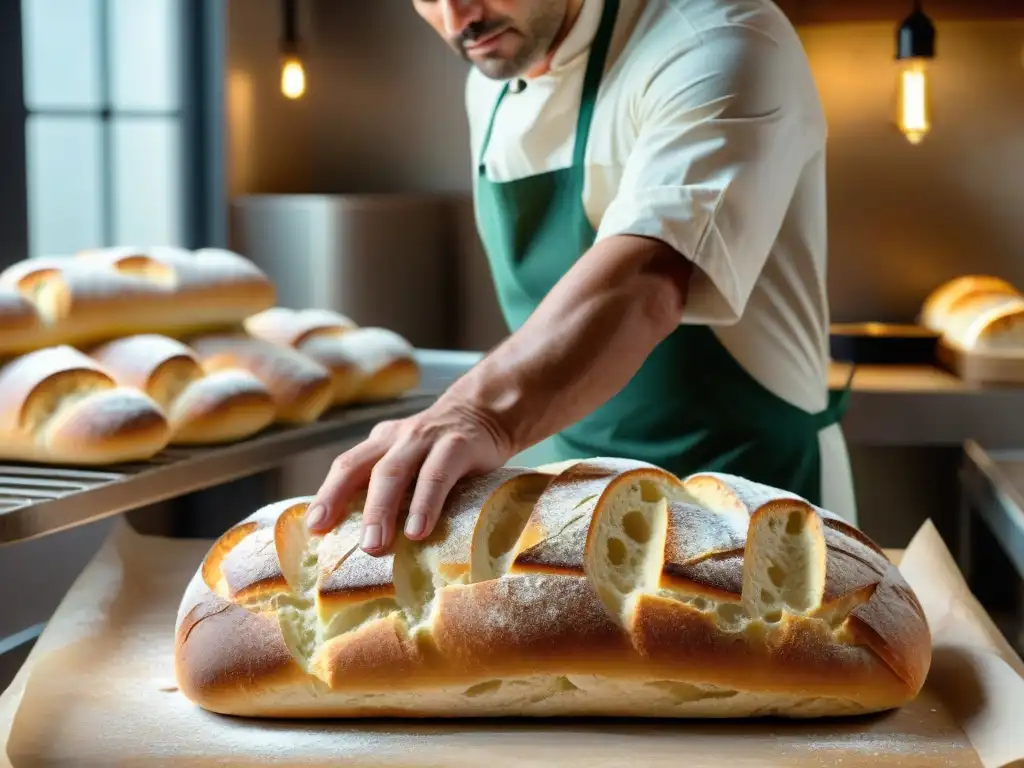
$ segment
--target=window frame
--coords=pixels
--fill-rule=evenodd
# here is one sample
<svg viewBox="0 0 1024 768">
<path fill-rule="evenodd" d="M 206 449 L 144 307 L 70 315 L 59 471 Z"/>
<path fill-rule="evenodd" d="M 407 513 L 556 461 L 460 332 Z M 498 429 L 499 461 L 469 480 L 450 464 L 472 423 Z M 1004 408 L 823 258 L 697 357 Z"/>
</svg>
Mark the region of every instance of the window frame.
<svg viewBox="0 0 1024 768">
<path fill-rule="evenodd" d="M 125 110 L 112 105 L 110 81 L 111 53 L 107 34 L 111 0 L 99 0 L 101 104 L 99 108 L 28 108 L 25 102 L 24 73 L 24 48 L 21 1 L 0 3 L 0 108 L 0 143 L 8 153 L 7 169 L 0 176 L 0 269 L 29 256 L 29 230 L 27 150 L 27 124 L 31 115 L 93 117 L 101 121 L 102 148 L 100 188 L 103 199 L 102 232 L 105 245 L 115 245 L 114 119 L 119 117 L 175 120 L 181 132 L 180 221 L 181 243 L 185 248 L 227 247 L 227 209 L 224 124 L 225 118 L 224 95 L 226 0 L 176 0 L 181 19 L 179 62 L 180 104 L 178 110 Z"/>
</svg>

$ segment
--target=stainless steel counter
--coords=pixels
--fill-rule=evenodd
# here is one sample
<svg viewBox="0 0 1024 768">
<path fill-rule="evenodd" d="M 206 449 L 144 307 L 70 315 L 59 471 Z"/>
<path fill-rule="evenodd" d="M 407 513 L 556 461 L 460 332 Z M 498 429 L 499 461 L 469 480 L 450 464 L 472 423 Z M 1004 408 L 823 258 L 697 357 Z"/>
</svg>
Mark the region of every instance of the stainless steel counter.
<svg viewBox="0 0 1024 768">
<path fill-rule="evenodd" d="M 851 445 L 921 447 L 960 447 L 968 440 L 975 440 L 991 449 L 1024 448 L 1024 388 L 985 388 L 969 385 L 943 369 L 927 366 L 862 366 L 855 372 L 851 407 L 842 424 L 846 438 Z M 830 372 L 830 386 L 840 388 L 849 376 L 849 366 L 836 364 Z"/>
<path fill-rule="evenodd" d="M 1006 451 L 990 450 L 973 441 L 967 441 L 960 473 L 961 503 L 958 536 L 958 563 L 975 595 L 993 617 L 1000 629 L 1018 653 L 1024 654 L 1024 450 Z"/>
<path fill-rule="evenodd" d="M 429 391 L 386 403 L 347 408 L 331 413 L 314 424 L 273 428 L 253 438 L 226 446 L 168 449 L 150 461 L 121 466 L 90 469 L 21 464 L 0 465 L 0 545 L 32 539 L 252 475 L 279 465 L 285 458 L 331 444 L 343 449 L 362 440 L 378 421 L 407 417 L 425 408 L 435 399 Z"/>
</svg>

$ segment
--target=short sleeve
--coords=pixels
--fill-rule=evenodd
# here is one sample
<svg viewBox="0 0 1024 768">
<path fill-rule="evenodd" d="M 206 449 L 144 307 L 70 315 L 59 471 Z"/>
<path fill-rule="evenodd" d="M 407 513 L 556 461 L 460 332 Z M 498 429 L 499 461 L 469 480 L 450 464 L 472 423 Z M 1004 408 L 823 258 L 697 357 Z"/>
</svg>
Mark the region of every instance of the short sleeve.
<svg viewBox="0 0 1024 768">
<path fill-rule="evenodd" d="M 682 322 L 723 325 L 738 322 L 781 228 L 804 168 L 824 143 L 824 126 L 808 105 L 818 103 L 806 61 L 790 50 L 790 43 L 752 27 L 736 24 L 708 31 L 695 43 L 672 55 L 655 67 L 635 101 L 636 142 L 626 161 L 620 186 L 599 224 L 598 239 L 627 234 L 656 238 L 668 244 L 698 267 L 692 279 Z"/>
</svg>

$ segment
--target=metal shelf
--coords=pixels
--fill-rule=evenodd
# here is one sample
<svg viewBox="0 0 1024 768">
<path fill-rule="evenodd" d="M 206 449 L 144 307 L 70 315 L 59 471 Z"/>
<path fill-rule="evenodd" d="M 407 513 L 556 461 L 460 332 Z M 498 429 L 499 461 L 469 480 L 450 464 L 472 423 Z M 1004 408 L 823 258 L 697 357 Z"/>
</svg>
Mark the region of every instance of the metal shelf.
<svg viewBox="0 0 1024 768">
<path fill-rule="evenodd" d="M 340 450 L 357 443 L 380 421 L 407 417 L 428 407 L 437 397 L 433 394 L 415 394 L 393 402 L 349 408 L 329 414 L 316 423 L 297 427 L 276 427 L 246 441 L 218 447 L 170 448 L 150 461 L 95 469 L 55 467 L 35 464 L 0 464 L 0 545 L 29 540 L 241 478 L 278 466 L 283 458 L 330 445 L 338 445 Z"/>
</svg>

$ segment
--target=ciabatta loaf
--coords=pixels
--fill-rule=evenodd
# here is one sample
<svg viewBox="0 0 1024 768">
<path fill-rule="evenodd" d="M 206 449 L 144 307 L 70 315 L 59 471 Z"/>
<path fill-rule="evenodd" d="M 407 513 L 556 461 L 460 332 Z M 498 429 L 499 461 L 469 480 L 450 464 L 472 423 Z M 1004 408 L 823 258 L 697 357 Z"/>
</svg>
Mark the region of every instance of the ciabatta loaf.
<svg viewBox="0 0 1024 768">
<path fill-rule="evenodd" d="M 0 368 L 0 459 L 76 465 L 97 465 L 147 459 L 160 452 L 170 440 L 170 428 L 159 406 L 139 390 L 120 386 L 94 361 L 70 347 L 55 347 L 41 350 L 16 358 Z"/>
<path fill-rule="evenodd" d="M 221 370 L 209 373 L 204 370 L 195 352 L 177 340 L 153 334 L 140 334 L 112 341 L 90 351 L 90 355 L 108 371 L 119 384 L 136 388 L 150 396 L 163 410 L 171 425 L 173 444 L 210 444 L 230 442 L 248 437 L 264 429 L 273 422 L 276 412 L 275 402 L 266 386 L 253 374 L 241 368 Z"/>
<path fill-rule="evenodd" d="M 931 329 L 942 334 L 944 341 L 968 352 L 1024 352 L 1024 297 L 1013 285 L 998 277 L 983 275 L 972 275 L 954 279 L 937 288 L 924 302 L 920 321 Z"/>
<path fill-rule="evenodd" d="M 335 390 L 334 403 L 338 405 L 353 402 L 369 402 L 393 399 L 419 386 L 420 373 L 412 346 L 398 334 L 383 328 L 360 328 L 350 319 L 334 311 L 315 309 L 298 310 L 276 307 L 251 317 L 245 321 L 245 328 L 252 336 L 299 350 L 331 371 Z"/>
<path fill-rule="evenodd" d="M 180 690 L 195 703 L 217 713 L 261 717 L 651 716 L 655 717 L 818 716 L 850 715 L 898 707 L 918 695 L 932 656 L 928 626 L 913 592 L 883 554 L 862 532 L 795 496 L 727 475 L 701 474 L 682 480 L 647 463 L 595 458 L 541 472 L 509 467 L 458 483 L 447 499 L 441 521 L 428 541 L 415 544 L 400 535 L 390 555 L 373 559 L 357 548 L 362 506 L 357 502 L 334 531 L 311 536 L 302 519 L 309 499 L 292 499 L 265 507 L 225 533 L 211 549 L 182 599 L 177 621 L 175 664 Z"/>
<path fill-rule="evenodd" d="M 1019 294 L 1016 288 L 1004 279 L 988 275 L 965 275 L 948 281 L 934 289 L 925 299 L 919 319 L 922 325 L 937 333 L 943 333 L 949 321 L 950 316 L 963 301 L 971 301 L 972 297 L 985 296 L 1015 296 Z"/>
<path fill-rule="evenodd" d="M 30 349 L 44 329 L 42 320 L 33 304 L 14 288 L 0 284 L 0 335 L 2 339 L 0 346 L 9 349 Z"/>
<path fill-rule="evenodd" d="M 358 327 L 356 323 L 346 316 L 330 310 L 314 309 L 294 310 L 282 307 L 275 307 L 247 318 L 244 324 L 246 331 L 255 337 L 262 338 L 273 343 L 300 349 L 303 343 L 316 336 L 324 336 L 337 337 Z"/>
<path fill-rule="evenodd" d="M 187 252 L 179 249 L 161 248 L 143 250 L 122 248 L 91 251 L 74 256 L 33 258 L 16 264 L 0 274 L 0 289 L 14 290 L 34 308 L 39 324 L 33 334 L 8 334 L 5 318 L 0 314 L 0 355 L 11 355 L 53 345 L 89 345 L 135 333 L 183 334 L 237 325 L 247 316 L 274 304 L 274 288 L 264 273 L 241 256 L 224 251 Z"/>
<path fill-rule="evenodd" d="M 952 306 L 946 317 L 943 330 L 943 338 L 969 352 L 1024 352 L 1024 297 L 1017 295 L 987 294 L 974 294 L 963 299 Z"/>
<path fill-rule="evenodd" d="M 190 337 L 186 342 L 197 354 L 205 370 L 210 373 L 230 369 L 244 369 L 256 376 L 271 393 L 276 409 L 276 421 L 283 423 L 307 423 L 316 421 L 331 404 L 333 395 L 332 380 L 329 371 L 315 361 L 295 350 L 251 337 L 243 333 L 218 333 Z"/>
<path fill-rule="evenodd" d="M 358 327 L 351 319 L 334 311 L 317 309 L 293 310 L 281 307 L 275 307 L 245 319 L 244 327 L 251 336 L 279 345 L 295 349 L 315 360 L 330 372 L 333 384 L 333 405 L 342 405 L 354 401 L 365 380 L 358 362 L 342 352 L 335 340 Z"/>
</svg>

